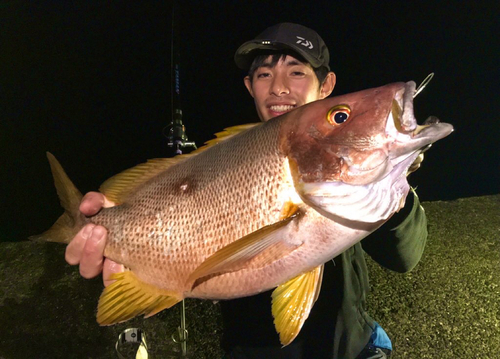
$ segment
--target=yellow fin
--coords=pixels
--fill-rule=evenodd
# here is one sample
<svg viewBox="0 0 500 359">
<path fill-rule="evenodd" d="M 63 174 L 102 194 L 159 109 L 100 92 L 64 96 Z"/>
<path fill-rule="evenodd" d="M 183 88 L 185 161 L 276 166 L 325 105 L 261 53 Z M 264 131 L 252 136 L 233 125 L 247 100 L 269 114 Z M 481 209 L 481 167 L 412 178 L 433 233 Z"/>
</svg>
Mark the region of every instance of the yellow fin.
<svg viewBox="0 0 500 359">
<path fill-rule="evenodd" d="M 147 317 L 154 315 L 160 311 L 171 307 L 184 298 L 178 293 L 162 290 L 154 286 L 141 281 L 130 271 L 126 271 L 121 273 L 113 274 L 111 278 L 117 281 L 105 288 L 99 300 L 97 316 L 97 322 L 101 325 L 109 325 L 125 321 L 139 315 L 143 314 Z"/>
<path fill-rule="evenodd" d="M 199 148 L 187 155 L 183 155 L 179 157 L 187 157 L 198 154 L 213 146 L 223 142 L 233 137 L 238 134 L 246 131 L 263 123 L 250 123 L 248 124 L 244 124 L 230 127 L 226 128 L 222 131 L 214 134 L 216 138 L 206 141 L 203 146 Z"/>
<path fill-rule="evenodd" d="M 246 263 L 273 246 L 278 246 L 282 243 L 281 229 L 297 216 L 295 212 L 294 214 L 280 221 L 262 228 L 243 237 L 224 247 L 209 257 L 197 267 L 189 277 L 187 283 L 194 284 L 197 279 L 216 273 L 220 273 L 234 271 L 239 269 Z M 280 258 L 293 250 L 298 246 L 282 245 L 280 253 Z M 272 261 L 278 259 L 275 255 L 267 257 L 262 255 L 262 265 Z"/>
<path fill-rule="evenodd" d="M 107 199 L 117 204 L 123 203 L 129 194 L 142 184 L 174 165 L 181 162 L 202 152 L 214 145 L 224 141 L 259 124 L 257 123 L 230 127 L 221 132 L 215 134 L 217 138 L 207 141 L 205 145 L 190 153 L 181 155 L 171 158 L 161 158 L 151 159 L 146 162 L 121 172 L 113 176 L 107 180 L 100 186 L 99 191 L 105 195 Z"/>
<path fill-rule="evenodd" d="M 121 172 L 113 176 L 107 180 L 100 186 L 99 191 L 105 195 L 107 199 L 117 204 L 121 204 L 132 191 L 142 184 L 146 182 L 179 161 L 177 158 L 163 158 L 151 159 L 146 162 Z"/>
<path fill-rule="evenodd" d="M 287 201 L 289 202 L 285 202 L 281 212 L 281 216 L 280 219 L 285 219 L 294 216 L 299 210 L 300 209 L 299 206 L 291 201 Z"/>
<path fill-rule="evenodd" d="M 49 241 L 65 243 L 69 243 L 86 222 L 85 216 L 79 212 L 79 207 L 82 197 L 80 192 L 71 181 L 58 161 L 51 153 L 46 152 L 48 158 L 55 185 L 61 204 L 65 211 L 58 219 L 50 229 L 39 235 L 30 236 L 29 239 L 35 241 Z"/>
<path fill-rule="evenodd" d="M 277 287 L 272 294 L 272 312 L 276 329 L 279 334 L 281 343 L 284 346 L 288 345 L 296 338 L 309 314 L 312 307 L 319 295 L 322 279 L 324 265 L 322 265 L 306 273 L 300 275 Z"/>
<path fill-rule="evenodd" d="M 249 123 L 251 124 L 246 124 L 234 126 L 226 128 L 222 131 L 215 134 L 216 138 L 205 142 L 205 146 L 201 147 L 192 153 L 197 153 L 206 149 L 216 144 L 220 143 L 229 139 L 240 133 L 244 132 L 262 123 Z"/>
</svg>

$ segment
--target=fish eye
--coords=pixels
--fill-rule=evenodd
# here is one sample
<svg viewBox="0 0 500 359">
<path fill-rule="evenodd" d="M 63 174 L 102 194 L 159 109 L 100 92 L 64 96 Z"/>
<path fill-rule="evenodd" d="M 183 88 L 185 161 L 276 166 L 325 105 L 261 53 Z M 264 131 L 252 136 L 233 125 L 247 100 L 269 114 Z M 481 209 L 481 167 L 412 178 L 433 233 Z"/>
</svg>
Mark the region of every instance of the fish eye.
<svg viewBox="0 0 500 359">
<path fill-rule="evenodd" d="M 349 118 L 351 110 L 350 110 L 349 106 L 345 105 L 336 105 L 329 110 L 327 114 L 327 120 L 330 124 L 335 125 L 339 125 L 345 122 Z"/>
</svg>

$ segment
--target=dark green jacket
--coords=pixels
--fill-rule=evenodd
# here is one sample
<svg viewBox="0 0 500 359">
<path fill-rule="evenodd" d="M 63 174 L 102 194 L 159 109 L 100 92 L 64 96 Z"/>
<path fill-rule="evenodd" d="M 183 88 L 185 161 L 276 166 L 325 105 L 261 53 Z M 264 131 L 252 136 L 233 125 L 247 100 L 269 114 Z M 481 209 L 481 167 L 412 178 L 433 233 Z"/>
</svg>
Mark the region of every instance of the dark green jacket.
<svg viewBox="0 0 500 359">
<path fill-rule="evenodd" d="M 427 221 L 424 210 L 421 205 L 415 192 L 407 197 L 407 203 L 401 213 L 397 213 L 385 224 L 372 234 L 340 255 L 344 279 L 343 288 L 343 301 L 336 322 L 334 345 L 334 358 L 350 359 L 357 356 L 369 340 L 371 335 L 374 321 L 366 312 L 366 296 L 369 291 L 368 273 L 364 253 L 368 253 L 380 265 L 394 271 L 404 273 L 414 268 L 421 258 L 427 238 Z"/>
<path fill-rule="evenodd" d="M 405 208 L 395 215 L 379 229 L 326 264 L 320 296 L 315 304 L 298 337 L 288 346 L 282 349 L 274 326 L 270 307 L 272 290 L 255 296 L 221 302 L 224 331 L 221 345 L 226 352 L 243 351 L 251 358 L 258 357 L 289 358 L 293 357 L 321 359 L 325 358 L 354 359 L 368 342 L 371 335 L 374 321 L 366 312 L 366 297 L 369 290 L 368 274 L 364 252 L 368 253 L 373 259 L 386 268 L 399 272 L 410 271 L 420 260 L 427 237 L 427 223 L 424 211 L 419 202 L 418 198 L 415 194 L 407 197 Z"/>
</svg>

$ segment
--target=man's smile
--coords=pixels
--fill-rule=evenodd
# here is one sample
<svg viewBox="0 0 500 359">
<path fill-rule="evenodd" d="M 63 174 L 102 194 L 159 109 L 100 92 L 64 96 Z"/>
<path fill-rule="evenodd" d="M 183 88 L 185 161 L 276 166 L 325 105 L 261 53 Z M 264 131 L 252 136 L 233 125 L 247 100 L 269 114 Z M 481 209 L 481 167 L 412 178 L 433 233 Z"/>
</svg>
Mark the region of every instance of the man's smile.
<svg viewBox="0 0 500 359">
<path fill-rule="evenodd" d="M 266 106 L 270 111 L 272 113 L 275 115 L 282 114 L 290 111 L 297 107 L 297 105 L 293 104 L 270 104 Z"/>
</svg>

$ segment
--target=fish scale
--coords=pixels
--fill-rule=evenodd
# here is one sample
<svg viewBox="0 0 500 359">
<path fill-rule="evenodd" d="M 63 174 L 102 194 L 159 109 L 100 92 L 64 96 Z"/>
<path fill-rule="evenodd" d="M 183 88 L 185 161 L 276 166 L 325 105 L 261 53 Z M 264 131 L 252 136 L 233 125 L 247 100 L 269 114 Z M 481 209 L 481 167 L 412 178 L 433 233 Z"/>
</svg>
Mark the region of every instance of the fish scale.
<svg viewBox="0 0 500 359">
<path fill-rule="evenodd" d="M 291 187 L 291 178 L 285 178 L 285 157 L 277 155 L 279 122 L 274 122 L 260 128 L 252 137 L 242 133 L 238 142 L 228 141 L 218 144 L 211 152 L 203 152 L 171 168 L 165 173 L 145 184 L 132 196 L 126 199 L 126 207 L 120 206 L 102 210 L 92 221 L 105 226 L 109 232 L 105 255 L 133 270 L 140 279 L 165 289 L 183 292 L 188 291 L 186 280 L 189 274 L 204 260 L 221 248 L 239 238 L 264 226 L 278 221 L 282 207 L 287 198 L 283 199 L 279 196 Z M 173 240 L 164 240 L 167 227 Z M 123 253 L 122 247 L 133 249 Z M 158 227 L 158 221 L 167 225 Z M 157 227 L 157 231 L 151 235 L 152 229 Z M 170 263 L 167 268 L 160 263 Z M 214 168 L 224 168 L 215 172 Z M 115 226 L 116 218 L 121 218 Z M 137 233 L 137 228 L 144 229 Z"/>
<path fill-rule="evenodd" d="M 81 196 L 55 158 L 48 154 L 58 194 L 66 211 L 51 229 L 36 238 L 67 243 L 88 221 L 105 226 L 109 232 L 104 255 L 128 267 L 127 271 L 113 276 L 114 283 L 105 288 L 99 301 L 97 319 L 101 325 L 110 325 L 143 314 L 147 317 L 171 307 L 184 298 L 229 299 L 252 295 L 273 288 L 272 311 L 282 345 L 288 345 L 299 332 L 320 291 L 323 265 L 377 229 L 402 207 L 410 188 L 406 177 L 412 164 L 432 143 L 450 134 L 454 128 L 433 118 L 419 127 L 413 113 L 414 82 L 397 83 L 313 102 L 263 124 L 230 128 L 195 153 L 171 159 L 154 159 L 118 174 L 104 183 L 100 189 L 117 206 L 105 209 L 89 220 L 78 211 Z"/>
</svg>

